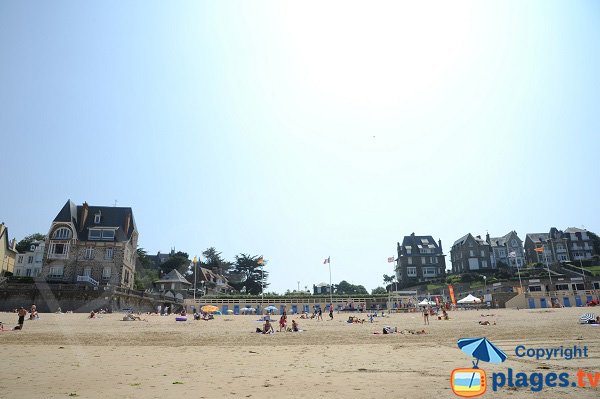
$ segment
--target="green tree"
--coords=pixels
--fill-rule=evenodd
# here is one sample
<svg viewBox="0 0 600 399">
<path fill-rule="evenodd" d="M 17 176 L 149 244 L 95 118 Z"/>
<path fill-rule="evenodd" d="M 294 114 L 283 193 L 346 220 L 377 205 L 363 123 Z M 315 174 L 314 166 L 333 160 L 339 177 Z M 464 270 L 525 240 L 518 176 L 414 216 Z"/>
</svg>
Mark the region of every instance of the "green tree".
<svg viewBox="0 0 600 399">
<path fill-rule="evenodd" d="M 373 289 L 371 293 L 373 295 L 382 294 L 386 294 L 387 292 L 388 291 L 384 288 L 382 287 L 378 287 L 374 289 Z"/>
<path fill-rule="evenodd" d="M 135 273 L 134 286 L 135 289 L 140 291 L 151 287 L 154 281 L 158 280 L 159 276 L 159 271 L 155 269 L 147 269 L 143 268 Z"/>
<path fill-rule="evenodd" d="M 214 247 L 211 247 L 202 252 L 201 266 L 209 269 L 213 272 L 227 277 L 232 268 L 233 263 L 228 261 L 224 260 L 221 255 L 222 253 L 217 251 Z"/>
<path fill-rule="evenodd" d="M 137 254 L 137 258 L 140 265 L 144 268 L 151 268 L 153 265 L 153 261 L 148 257 L 147 252 L 145 249 L 140 247 L 136 250 Z"/>
<path fill-rule="evenodd" d="M 35 233 L 30 235 L 29 235 L 24 238 L 17 243 L 16 248 L 19 253 L 23 253 L 29 251 L 32 242 L 37 240 L 38 241 L 45 241 L 46 237 L 47 236 L 40 233 Z"/>
<path fill-rule="evenodd" d="M 187 274 L 190 266 L 190 262 L 188 254 L 184 252 L 179 251 L 169 258 L 164 262 L 160 265 L 161 271 L 166 274 L 170 272 L 175 269 L 182 274 Z"/>
<path fill-rule="evenodd" d="M 342 280 L 336 287 L 336 293 L 342 295 L 366 295 L 369 293 L 364 286 L 360 285 L 355 285 L 351 284 L 344 280 Z"/>
<path fill-rule="evenodd" d="M 264 270 L 264 288 L 261 287 L 261 282 L 262 274 L 260 262 L 261 257 L 257 256 L 251 256 L 243 253 L 235 256 L 235 262 L 233 265 L 233 269 L 229 274 L 229 282 L 236 290 L 240 291 L 245 287 L 246 294 L 259 295 L 263 290 L 267 288 L 269 284 L 266 283 L 268 276 L 268 271 Z"/>
</svg>

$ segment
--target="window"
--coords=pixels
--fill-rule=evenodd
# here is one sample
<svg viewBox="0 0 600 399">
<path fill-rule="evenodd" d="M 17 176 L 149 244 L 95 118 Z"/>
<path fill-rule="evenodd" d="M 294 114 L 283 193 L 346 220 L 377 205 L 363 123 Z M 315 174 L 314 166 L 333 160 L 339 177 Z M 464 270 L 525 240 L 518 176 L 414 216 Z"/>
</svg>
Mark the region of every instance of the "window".
<svg viewBox="0 0 600 399">
<path fill-rule="evenodd" d="M 21 274 L 21 269 L 19 268 L 17 269 L 16 270 L 16 276 L 20 276 Z"/>
<path fill-rule="evenodd" d="M 556 284 L 556 290 L 569 290 L 568 284 Z"/>
<path fill-rule="evenodd" d="M 99 224 L 101 220 L 101 214 L 99 213 L 97 214 L 95 214 L 94 218 L 94 222 L 95 224 Z"/>
<path fill-rule="evenodd" d="M 69 246 L 65 244 L 56 243 L 52 243 L 50 247 L 50 252 L 49 250 L 50 255 L 67 255 L 68 253 Z"/>
<path fill-rule="evenodd" d="M 49 273 L 49 277 L 62 277 L 63 275 L 64 269 L 63 271 L 63 266 L 51 266 L 50 269 Z"/>
<path fill-rule="evenodd" d="M 126 270 L 124 272 L 124 283 L 127 284 L 129 283 L 129 272 L 130 271 Z"/>
<path fill-rule="evenodd" d="M 498 252 L 498 256 L 501 257 L 505 257 L 506 255 L 506 253 L 504 249 L 499 249 Z"/>
<path fill-rule="evenodd" d="M 32 271 L 32 270 L 28 268 L 27 270 L 26 268 L 26 277 L 31 277 Z"/>
<path fill-rule="evenodd" d="M 23 255 L 19 255 L 17 261 L 18 264 L 22 264 L 23 262 Z"/>
<path fill-rule="evenodd" d="M 583 283 L 573 283 L 572 286 L 573 290 L 579 291 L 583 291 L 585 288 Z"/>
<path fill-rule="evenodd" d="M 86 247 L 84 253 L 84 258 L 87 259 L 93 259 L 94 257 L 94 251 L 93 247 Z"/>
<path fill-rule="evenodd" d="M 416 277 L 416 267 L 407 267 L 407 276 L 412 277 Z"/>
<path fill-rule="evenodd" d="M 413 261 L 412 257 L 408 257 L 407 259 L 407 263 L 410 264 L 414 263 L 413 262 Z"/>
<path fill-rule="evenodd" d="M 55 231 L 53 237 L 55 239 L 68 239 L 71 237 L 71 233 L 70 229 L 66 228 L 62 227 L 64 228 L 60 228 Z"/>
<path fill-rule="evenodd" d="M 482 248 L 482 250 L 480 250 L 480 255 L 481 257 L 485 257 L 485 252 Z"/>
<path fill-rule="evenodd" d="M 594 282 L 593 285 L 594 289 L 599 290 L 600 290 L 600 282 Z"/>
<path fill-rule="evenodd" d="M 469 242 L 469 247 L 473 248 L 471 247 L 473 247 L 473 243 L 471 242 Z"/>
<path fill-rule="evenodd" d="M 541 286 L 537 285 L 532 285 L 534 286 L 529 286 L 529 291 L 532 292 L 541 292 Z"/>
<path fill-rule="evenodd" d="M 516 247 L 517 246 L 517 242 L 516 239 L 512 239 L 511 244 L 512 247 Z"/>
<path fill-rule="evenodd" d="M 469 253 L 472 258 L 474 255 L 474 251 L 472 250 L 470 250 Z"/>
<path fill-rule="evenodd" d="M 83 273 L 84 276 L 91 277 L 91 273 L 92 271 L 91 267 L 85 267 Z"/>
<path fill-rule="evenodd" d="M 426 264 L 426 257 L 422 257 L 421 260 L 421 262 L 423 265 Z"/>
<path fill-rule="evenodd" d="M 487 260 L 482 260 L 481 263 L 482 268 L 486 268 L 488 267 L 487 262 Z"/>
<path fill-rule="evenodd" d="M 106 280 L 110 279 L 112 272 L 112 270 L 110 266 L 107 266 L 103 268 L 102 277 L 102 279 Z"/>
<path fill-rule="evenodd" d="M 559 261 L 564 262 L 566 262 L 568 259 L 566 255 L 564 254 L 560 254 L 558 255 Z"/>
<path fill-rule="evenodd" d="M 28 256 L 28 262 L 26 263 L 31 264 L 33 263 L 33 256 Z"/>
<path fill-rule="evenodd" d="M 423 269 L 423 276 L 426 277 L 436 276 L 436 268 L 432 267 L 426 267 L 424 268 Z"/>
<path fill-rule="evenodd" d="M 412 247 L 408 246 L 406 248 L 405 246 L 406 252 L 409 256 L 410 255 L 412 250 Z"/>
<path fill-rule="evenodd" d="M 90 229 L 89 232 L 89 236 L 88 236 L 90 240 L 113 240 L 115 235 L 115 234 L 114 230 L 113 230 L 112 230 Z"/>
<path fill-rule="evenodd" d="M 113 248 L 111 247 L 107 248 L 106 247 L 105 254 L 105 259 L 113 259 Z"/>
<path fill-rule="evenodd" d="M 425 239 L 421 239 L 421 243 L 426 245 L 430 243 L 429 242 L 428 239 L 424 238 Z"/>
</svg>

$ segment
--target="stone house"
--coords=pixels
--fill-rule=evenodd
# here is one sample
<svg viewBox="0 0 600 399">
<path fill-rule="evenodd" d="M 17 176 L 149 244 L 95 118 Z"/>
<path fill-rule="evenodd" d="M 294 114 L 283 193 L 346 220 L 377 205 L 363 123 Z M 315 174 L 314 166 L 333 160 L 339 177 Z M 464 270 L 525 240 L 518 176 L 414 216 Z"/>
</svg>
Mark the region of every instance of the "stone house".
<svg viewBox="0 0 600 399">
<path fill-rule="evenodd" d="M 173 269 L 158 280 L 153 283 L 159 292 L 171 291 L 173 292 L 186 291 L 193 285 L 188 280 L 175 269 Z"/>
<path fill-rule="evenodd" d="M 6 273 L 14 273 L 14 267 L 17 253 L 16 246 L 16 239 L 9 240 L 8 233 L 8 229 L 3 222 L 0 225 L 0 277 L 6 276 Z"/>
<path fill-rule="evenodd" d="M 199 267 L 198 283 L 200 286 L 196 288 L 203 288 L 205 295 L 209 295 L 230 294 L 236 290 L 229 284 L 229 280 L 224 276 L 220 274 L 216 273 L 209 269 L 201 267 Z"/>
<path fill-rule="evenodd" d="M 134 275 L 137 253 L 138 233 L 131 207 L 121 207 L 88 206 L 87 201 L 78 207 L 69 199 L 53 221 L 47 236 L 41 277 L 50 282 L 91 284 L 95 286 L 108 284 L 132 289 L 134 282 Z"/>
<path fill-rule="evenodd" d="M 396 277 L 400 287 L 405 287 L 420 282 L 436 280 L 444 278 L 446 274 L 445 256 L 443 252 L 441 240 L 435 241 L 432 236 L 417 236 L 413 233 L 408 236 L 404 236 L 402 244 L 398 243 L 397 248 L 398 255 L 395 269 Z"/>
<path fill-rule="evenodd" d="M 525 242 L 525 251 L 528 264 L 538 262 L 551 264 L 559 262 L 564 262 L 591 259 L 594 254 L 593 241 L 587 230 L 573 227 L 567 228 L 564 232 L 552 226 L 549 233 L 533 233 L 527 234 Z M 544 250 L 539 252 L 535 251 L 536 248 Z"/>
<path fill-rule="evenodd" d="M 486 242 L 490 245 L 491 251 L 491 262 L 493 268 L 497 268 L 500 262 L 513 268 L 522 267 L 525 265 L 525 255 L 523 247 L 523 242 L 514 230 L 501 237 L 491 237 L 486 233 Z"/>
<path fill-rule="evenodd" d="M 496 269 L 491 260 L 491 245 L 480 237 L 482 236 L 473 236 L 470 232 L 468 234 L 455 241 L 452 247 L 451 251 L 452 273 L 485 272 L 493 271 Z"/>
</svg>

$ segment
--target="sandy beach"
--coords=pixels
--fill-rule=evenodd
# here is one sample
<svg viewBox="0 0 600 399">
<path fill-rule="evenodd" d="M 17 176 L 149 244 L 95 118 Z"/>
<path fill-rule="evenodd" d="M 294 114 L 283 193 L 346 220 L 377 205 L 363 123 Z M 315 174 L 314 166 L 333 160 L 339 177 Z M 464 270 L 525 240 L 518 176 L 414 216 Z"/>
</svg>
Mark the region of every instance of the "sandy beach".
<svg viewBox="0 0 600 399">
<path fill-rule="evenodd" d="M 185 395 L 201 398 L 237 397 L 280 397 L 288 395 L 301 398 L 328 397 L 376 397 L 455 398 L 450 386 L 450 373 L 454 368 L 470 367 L 472 358 L 457 348 L 456 341 L 464 337 L 486 337 L 507 353 L 508 359 L 501 364 L 480 363 L 488 377 L 488 385 L 492 374 L 512 368 L 517 372 L 569 372 L 574 380 L 578 368 L 600 372 L 600 327 L 578 325 L 578 316 L 592 308 L 567 308 L 563 309 L 457 311 L 450 313 L 451 320 L 443 321 L 432 318 L 426 327 L 419 313 L 398 314 L 376 319 L 374 323 L 346 324 L 346 314 L 336 314 L 333 321 L 299 320 L 302 333 L 278 332 L 269 336 L 253 332 L 261 325 L 257 316 L 216 316 L 215 320 L 176 322 L 175 317 L 143 316 L 148 322 L 123 322 L 121 314 L 100 315 L 98 319 L 88 319 L 86 314 L 42 314 L 40 320 L 26 321 L 23 331 L 5 331 L 0 334 L 0 354 L 3 366 L 0 393 L 1 398 L 59 398 L 70 397 L 167 398 Z M 520 344 L 547 348 L 576 345 L 589 347 L 586 359 L 561 360 L 539 360 L 515 357 L 515 347 Z M 546 388 L 541 392 L 533 392 L 528 388 L 502 388 L 495 392 L 489 387 L 485 396 L 518 398 L 536 396 L 594 398 L 600 395 L 600 385 L 596 388 Z M 399 330 L 425 330 L 426 334 L 372 334 L 381 331 L 384 325 L 397 326 Z M 16 314 L 2 313 L 0 319 L 7 329 L 17 324 Z M 488 320 L 496 325 L 479 326 L 479 320 Z"/>
</svg>

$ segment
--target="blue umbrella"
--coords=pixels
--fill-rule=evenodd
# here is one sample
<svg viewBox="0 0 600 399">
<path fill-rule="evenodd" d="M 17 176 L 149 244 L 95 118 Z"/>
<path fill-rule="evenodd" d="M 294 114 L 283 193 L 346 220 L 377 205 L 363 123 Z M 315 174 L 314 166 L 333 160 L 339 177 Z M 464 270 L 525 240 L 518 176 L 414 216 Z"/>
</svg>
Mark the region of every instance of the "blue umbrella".
<svg viewBox="0 0 600 399">
<path fill-rule="evenodd" d="M 270 311 L 277 311 L 277 308 L 275 306 L 271 305 L 272 306 L 268 306 L 264 308 L 265 310 Z"/>
<path fill-rule="evenodd" d="M 476 358 L 478 363 L 481 360 L 487 362 L 499 364 L 505 361 L 507 357 L 505 353 L 485 338 L 464 338 L 459 340 L 458 341 L 458 347 L 464 352 Z"/>
<path fill-rule="evenodd" d="M 485 338 L 464 338 L 458 340 L 458 347 L 464 352 L 476 358 L 478 362 L 473 362 L 473 368 L 478 368 L 477 366 L 480 360 L 492 363 L 500 364 L 507 359 L 507 355 L 501 350 L 484 337 Z M 469 385 L 471 387 L 475 374 L 474 372 Z"/>
</svg>

